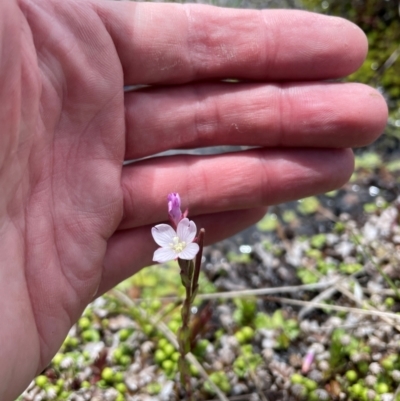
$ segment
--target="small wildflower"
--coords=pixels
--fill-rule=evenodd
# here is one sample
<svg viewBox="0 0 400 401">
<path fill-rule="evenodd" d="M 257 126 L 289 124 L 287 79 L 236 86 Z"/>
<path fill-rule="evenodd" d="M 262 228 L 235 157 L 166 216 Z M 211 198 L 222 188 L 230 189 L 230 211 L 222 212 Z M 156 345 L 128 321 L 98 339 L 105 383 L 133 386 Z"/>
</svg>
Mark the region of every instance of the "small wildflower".
<svg viewBox="0 0 400 401">
<path fill-rule="evenodd" d="M 181 259 L 190 260 L 195 257 L 199 250 L 199 244 L 192 242 L 195 238 L 197 230 L 195 223 L 187 218 L 184 218 L 179 221 L 176 232 L 170 225 L 164 224 L 159 224 L 152 228 L 152 235 L 155 241 L 161 248 L 156 250 L 153 257 L 153 261 L 163 263 L 179 258 Z"/>
</svg>

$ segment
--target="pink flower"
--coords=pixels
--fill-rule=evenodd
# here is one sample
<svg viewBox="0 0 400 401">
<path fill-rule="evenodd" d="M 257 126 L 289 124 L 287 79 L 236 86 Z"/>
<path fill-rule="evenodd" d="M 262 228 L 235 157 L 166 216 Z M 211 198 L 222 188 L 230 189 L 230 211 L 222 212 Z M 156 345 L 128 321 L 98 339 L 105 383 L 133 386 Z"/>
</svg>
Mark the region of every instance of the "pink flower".
<svg viewBox="0 0 400 401">
<path fill-rule="evenodd" d="M 314 360 L 314 357 L 315 355 L 313 350 L 309 350 L 306 354 L 303 360 L 302 369 L 302 373 L 304 374 L 308 373 Z"/>
<path fill-rule="evenodd" d="M 190 260 L 195 257 L 199 250 L 199 244 L 192 242 L 195 238 L 197 230 L 195 223 L 187 218 L 183 218 L 178 222 L 176 232 L 170 225 L 164 224 L 159 224 L 152 228 L 152 235 L 155 241 L 161 248 L 157 249 L 153 256 L 153 261 L 163 263 L 179 258 L 181 259 Z"/>
<path fill-rule="evenodd" d="M 181 202 L 180 197 L 178 193 L 170 193 L 167 198 L 168 200 L 168 211 L 169 217 L 175 228 L 178 224 L 184 217 L 181 211 Z"/>
</svg>

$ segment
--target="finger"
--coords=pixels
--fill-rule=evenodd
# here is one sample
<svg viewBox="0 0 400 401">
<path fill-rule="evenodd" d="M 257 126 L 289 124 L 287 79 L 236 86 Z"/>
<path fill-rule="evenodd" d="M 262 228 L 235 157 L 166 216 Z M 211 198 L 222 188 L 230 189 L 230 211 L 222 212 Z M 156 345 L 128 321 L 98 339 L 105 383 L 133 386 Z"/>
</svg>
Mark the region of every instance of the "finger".
<svg viewBox="0 0 400 401">
<path fill-rule="evenodd" d="M 379 134 L 383 132 L 387 119 L 387 106 L 383 97 L 371 87 L 353 83 L 343 84 L 326 83 L 322 84 L 296 84 L 274 85 L 248 84 L 214 84 L 192 85 L 173 88 L 157 88 L 150 90 L 133 92 L 126 95 L 126 125 L 127 129 L 126 152 L 126 159 L 135 159 L 173 148 L 189 148 L 224 145 L 242 145 L 272 147 L 282 146 L 291 147 L 351 147 L 364 146 L 376 139 Z"/>
<path fill-rule="evenodd" d="M 157 246 L 151 236 L 151 226 L 145 226 L 136 229 L 119 231 L 109 240 L 104 262 L 102 278 L 98 292 L 96 296 L 100 295 L 128 277 L 139 271 L 143 266 L 147 266 L 154 263 L 152 260 L 153 252 L 156 250 Z M 195 221 L 198 228 L 205 228 L 205 244 L 208 245 L 233 235 L 239 232 L 260 220 L 266 214 L 266 208 L 258 208 L 254 209 L 233 211 L 222 213 L 196 216 Z M 163 214 L 165 219 L 166 213 Z"/>
<path fill-rule="evenodd" d="M 165 200 L 169 192 L 179 192 L 183 200 L 183 208 L 190 207 L 191 216 L 234 210 L 246 209 L 275 204 L 329 191 L 339 187 L 348 180 L 353 170 L 353 156 L 351 150 L 307 149 L 301 150 L 297 149 L 277 150 L 256 149 L 250 151 L 213 156 L 182 156 L 162 157 L 138 162 L 123 168 L 122 185 L 124 196 L 124 218 L 119 228 L 130 228 L 155 223 L 165 219 Z"/>
<path fill-rule="evenodd" d="M 124 71 L 126 84 L 182 83 L 197 80 L 225 78 L 232 78 L 264 80 L 317 80 L 344 76 L 356 70 L 363 62 L 367 49 L 366 37 L 360 29 L 353 24 L 340 18 L 293 10 L 241 10 L 189 4 L 160 4 L 125 2 L 95 2 L 95 6 L 110 34 L 117 50 Z"/>
</svg>

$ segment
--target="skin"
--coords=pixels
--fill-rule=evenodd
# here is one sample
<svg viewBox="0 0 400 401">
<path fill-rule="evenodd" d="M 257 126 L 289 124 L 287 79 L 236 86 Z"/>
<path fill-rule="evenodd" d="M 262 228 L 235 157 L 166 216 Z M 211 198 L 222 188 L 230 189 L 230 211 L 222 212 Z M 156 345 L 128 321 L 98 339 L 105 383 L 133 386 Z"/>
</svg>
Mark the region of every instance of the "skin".
<svg viewBox="0 0 400 401">
<path fill-rule="evenodd" d="M 386 103 L 375 90 L 363 85 L 326 82 L 351 73 L 361 65 L 368 49 L 365 36 L 357 27 L 343 20 L 297 11 L 246 11 L 191 5 L 65 0 L 9 0 L 0 2 L 0 294 L 0 400 L 14 400 L 37 374 L 44 369 L 89 301 L 150 263 L 156 246 L 150 235 L 151 226 L 167 219 L 166 194 L 179 191 L 184 208 L 190 207 L 190 217 L 206 229 L 208 242 L 220 240 L 259 220 L 268 205 L 331 190 L 345 183 L 354 168 L 351 147 L 367 145 L 383 131 L 387 117 Z M 122 161 L 150 156 L 167 149 L 222 145 L 254 145 L 260 147 L 243 153 L 208 156 L 178 156 L 147 159 L 124 167 Z M 151 87 L 124 94 L 123 85 L 151 85 Z M 238 78 L 242 83 L 222 83 L 223 78 Z"/>
</svg>

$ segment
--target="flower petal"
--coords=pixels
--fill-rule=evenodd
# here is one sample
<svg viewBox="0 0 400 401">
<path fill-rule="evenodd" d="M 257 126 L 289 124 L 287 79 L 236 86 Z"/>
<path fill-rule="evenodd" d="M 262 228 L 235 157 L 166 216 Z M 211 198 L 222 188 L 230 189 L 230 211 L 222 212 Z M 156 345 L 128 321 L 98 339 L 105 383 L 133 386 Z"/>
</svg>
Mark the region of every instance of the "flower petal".
<svg viewBox="0 0 400 401">
<path fill-rule="evenodd" d="M 180 240 L 181 241 L 185 241 L 183 242 L 189 243 L 193 242 L 197 232 L 197 229 L 195 223 L 187 218 L 183 218 L 179 223 L 177 227 L 177 234 Z"/>
<path fill-rule="evenodd" d="M 170 248 L 158 248 L 154 253 L 153 257 L 153 261 L 161 263 L 164 263 L 173 260 L 177 258 L 177 254 Z"/>
<path fill-rule="evenodd" d="M 193 259 L 199 251 L 199 245 L 196 243 L 189 243 L 182 252 L 179 253 L 178 257 L 182 259 L 189 260 Z"/>
<path fill-rule="evenodd" d="M 164 224 L 159 224 L 152 228 L 151 232 L 154 240 L 159 246 L 165 247 L 169 247 L 169 245 L 173 240 L 173 238 L 177 235 L 175 231 L 170 225 Z"/>
</svg>

